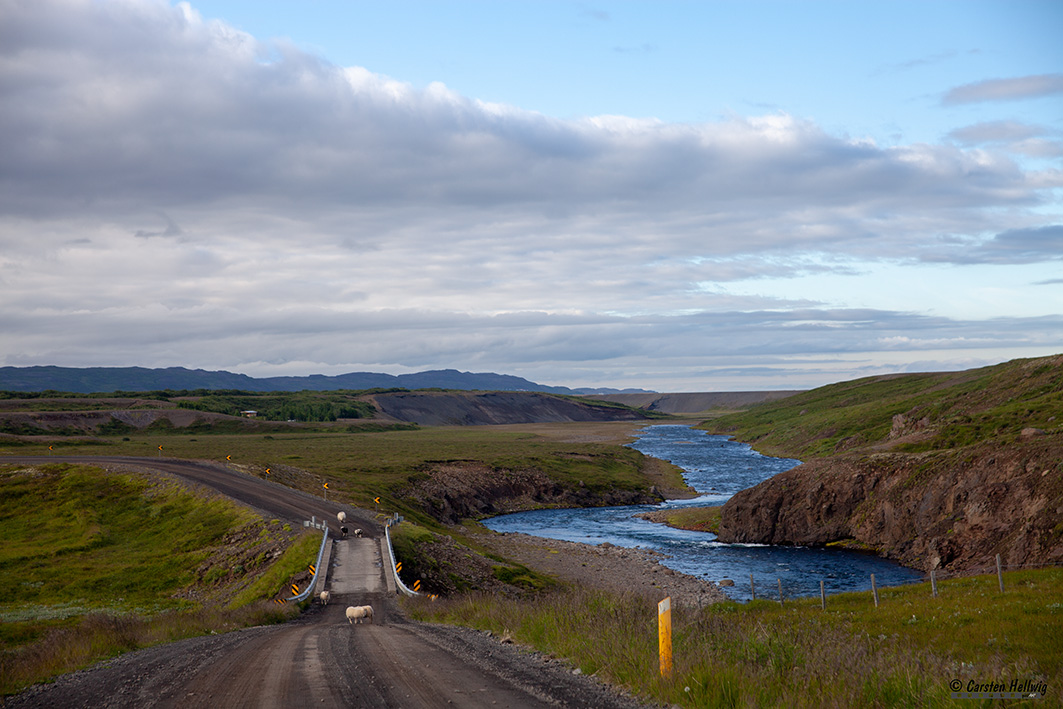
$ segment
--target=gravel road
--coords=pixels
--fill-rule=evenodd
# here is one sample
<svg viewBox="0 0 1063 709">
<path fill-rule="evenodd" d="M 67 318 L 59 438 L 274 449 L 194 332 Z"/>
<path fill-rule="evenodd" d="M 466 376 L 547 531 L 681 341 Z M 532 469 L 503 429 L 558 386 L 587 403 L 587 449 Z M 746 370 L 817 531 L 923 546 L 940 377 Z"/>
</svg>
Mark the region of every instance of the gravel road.
<svg viewBox="0 0 1063 709">
<path fill-rule="evenodd" d="M 34 686 L 5 702 L 11 709 L 65 707 L 239 707 L 272 708 L 305 706 L 427 709 L 441 707 L 596 707 L 626 709 L 647 706 L 563 665 L 476 631 L 409 621 L 400 612 L 394 598 L 382 591 L 382 562 L 368 539 L 336 540 L 329 582 L 335 593 L 328 607 L 315 606 L 290 623 L 189 639 L 122 655 L 89 669 L 64 675 L 51 684 Z M 335 521 L 336 505 L 211 463 L 169 460 L 53 456 L 44 458 L 0 457 L 2 463 L 86 462 L 113 469 L 135 468 L 167 472 L 212 487 L 278 518 L 299 521 L 312 514 Z M 375 608 L 374 623 L 353 625 L 345 619 L 345 606 L 368 604 Z M 365 524 L 368 532 L 377 526 Z"/>
</svg>

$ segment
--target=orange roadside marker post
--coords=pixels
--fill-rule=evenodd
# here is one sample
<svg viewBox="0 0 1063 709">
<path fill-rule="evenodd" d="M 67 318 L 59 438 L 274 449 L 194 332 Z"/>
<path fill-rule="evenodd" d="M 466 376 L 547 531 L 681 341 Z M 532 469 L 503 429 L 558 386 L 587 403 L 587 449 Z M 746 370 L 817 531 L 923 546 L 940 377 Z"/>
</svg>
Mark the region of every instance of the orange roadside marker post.
<svg viewBox="0 0 1063 709">
<path fill-rule="evenodd" d="M 659 637 L 660 667 L 660 676 L 670 678 L 672 674 L 672 650 L 670 597 L 667 597 L 658 603 Z"/>
</svg>

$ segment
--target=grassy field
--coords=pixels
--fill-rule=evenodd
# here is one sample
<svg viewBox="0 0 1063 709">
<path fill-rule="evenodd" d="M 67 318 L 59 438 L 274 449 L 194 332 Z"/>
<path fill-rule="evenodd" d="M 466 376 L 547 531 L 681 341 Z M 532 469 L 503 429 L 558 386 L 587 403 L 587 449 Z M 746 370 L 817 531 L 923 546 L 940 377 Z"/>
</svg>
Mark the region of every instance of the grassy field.
<svg viewBox="0 0 1063 709">
<path fill-rule="evenodd" d="M 1018 442 L 1024 428 L 1059 431 L 1063 415 L 1063 355 L 1032 360 L 1017 360 L 994 366 L 960 372 L 900 375 L 867 378 L 821 387 L 709 422 L 704 426 L 714 432 L 732 434 L 766 454 L 796 457 L 805 460 L 885 442 L 892 429 L 894 416 L 900 414 L 912 423 L 919 422 L 929 434 L 896 449 L 909 452 L 954 449 L 971 444 L 992 441 L 1004 446 Z"/>
<path fill-rule="evenodd" d="M 341 430 L 243 435 L 148 431 L 90 438 L 24 438 L 16 444 L 0 441 L 0 463 L 4 454 L 29 455 L 90 455 L 155 456 L 223 461 L 244 472 L 266 477 L 268 468 L 272 480 L 319 495 L 326 481 L 334 498 L 368 509 L 375 509 L 374 497 L 382 497 L 382 507 L 410 515 L 420 523 L 439 528 L 422 510 L 406 506 L 398 492 L 434 464 L 452 461 L 477 461 L 493 467 L 516 470 L 533 468 L 571 486 L 581 481 L 589 490 L 634 489 L 648 486 L 642 470 L 646 459 L 638 452 L 616 444 L 627 439 L 639 424 L 615 423 L 480 427 L 447 427 L 353 433 Z M 681 476 L 672 472 L 672 484 L 682 486 Z"/>
<path fill-rule="evenodd" d="M 285 587 L 288 566 L 304 568 L 316 551 L 319 535 L 309 534 L 292 546 L 293 534 L 218 495 L 192 492 L 163 478 L 107 473 L 92 466 L 66 465 L 28 467 L 0 465 L 0 584 L 8 591 L 0 604 L 0 695 L 129 649 L 212 631 L 216 632 L 290 617 L 295 610 L 260 602 Z M 265 558 L 240 558 L 238 553 L 264 546 L 289 550 L 271 567 Z M 196 598 L 213 598 L 216 602 L 203 604 Z"/>
<path fill-rule="evenodd" d="M 818 598 L 779 602 L 721 603 L 701 609 L 672 609 L 674 670 L 670 679 L 659 675 L 656 599 L 617 596 L 584 589 L 542 594 L 535 600 L 518 601 L 473 595 L 435 601 L 415 599 L 406 605 L 416 618 L 480 628 L 570 662 L 584 673 L 594 675 L 656 701 L 684 707 L 778 706 L 799 707 L 919 707 L 955 706 L 949 682 L 958 681 L 963 692 L 973 683 L 1024 681 L 1046 688 L 1046 699 L 1025 701 L 963 700 L 961 706 L 1063 706 L 1063 569 L 1005 573 L 1006 593 L 999 594 L 996 577 L 969 577 L 939 583 L 939 598 L 932 598 L 928 584 L 882 589 L 877 609 L 869 593 L 849 593 L 829 597 L 824 611 Z"/>
</svg>

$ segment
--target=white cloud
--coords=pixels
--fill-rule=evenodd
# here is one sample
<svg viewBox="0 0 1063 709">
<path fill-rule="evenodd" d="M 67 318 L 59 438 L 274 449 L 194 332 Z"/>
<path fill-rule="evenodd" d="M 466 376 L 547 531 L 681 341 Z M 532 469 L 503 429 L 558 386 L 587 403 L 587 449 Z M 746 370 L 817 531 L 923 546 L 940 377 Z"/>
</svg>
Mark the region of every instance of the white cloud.
<svg viewBox="0 0 1063 709">
<path fill-rule="evenodd" d="M 1030 339 L 1027 319 L 998 323 L 982 338 L 973 323 L 929 320 L 881 309 L 857 313 L 796 291 L 785 297 L 729 292 L 729 282 L 860 273 L 864 261 L 1027 263 L 1056 259 L 1052 216 L 1040 210 L 1060 181 L 1054 172 L 1031 173 L 998 152 L 960 146 L 1041 138 L 1018 124 L 972 127 L 953 136 L 959 145 L 906 145 L 881 149 L 869 141 L 831 135 L 811 121 L 780 113 L 695 124 L 605 116 L 570 121 L 463 97 L 439 83 L 422 90 L 359 67 L 337 67 L 291 46 L 267 43 L 159 0 L 0 2 L 0 286 L 1 363 L 284 368 L 286 362 L 316 362 L 327 368 L 372 365 L 382 371 L 438 367 L 558 373 L 547 380 L 593 374 L 656 371 L 665 357 L 681 372 L 707 371 L 681 358 L 728 355 L 753 364 L 760 358 L 881 350 L 886 339 L 1056 347 L 1059 341 Z"/>
<path fill-rule="evenodd" d="M 945 105 L 953 105 L 984 102 L 1009 101 L 1030 99 L 1063 94 L 1063 75 L 1059 73 L 985 80 L 954 87 L 946 92 L 941 102 Z"/>
</svg>

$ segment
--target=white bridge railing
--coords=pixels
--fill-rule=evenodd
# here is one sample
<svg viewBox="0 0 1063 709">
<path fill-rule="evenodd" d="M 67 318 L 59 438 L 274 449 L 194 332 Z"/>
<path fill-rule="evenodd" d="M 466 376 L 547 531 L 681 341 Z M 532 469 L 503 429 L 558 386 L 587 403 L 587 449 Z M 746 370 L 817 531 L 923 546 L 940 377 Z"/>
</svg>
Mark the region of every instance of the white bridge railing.
<svg viewBox="0 0 1063 709">
<path fill-rule="evenodd" d="M 420 596 L 422 594 L 407 587 L 402 581 L 396 569 L 396 561 L 390 536 L 390 526 L 402 521 L 402 515 L 396 514 L 388 518 L 385 527 L 386 544 L 389 556 L 390 571 L 394 576 L 398 590 L 406 596 Z"/>
</svg>

